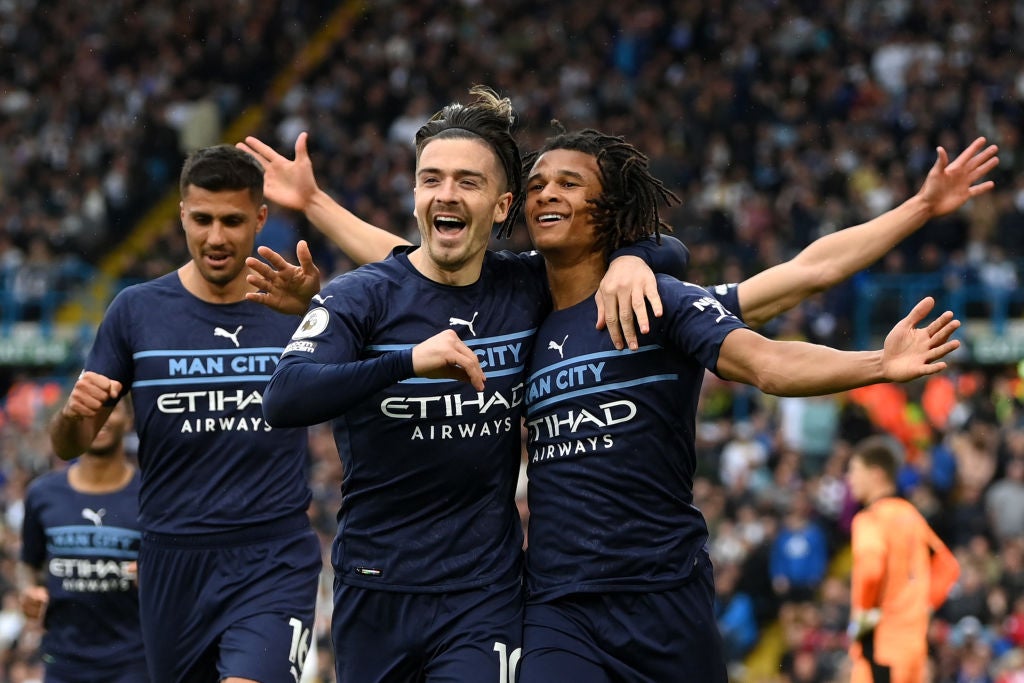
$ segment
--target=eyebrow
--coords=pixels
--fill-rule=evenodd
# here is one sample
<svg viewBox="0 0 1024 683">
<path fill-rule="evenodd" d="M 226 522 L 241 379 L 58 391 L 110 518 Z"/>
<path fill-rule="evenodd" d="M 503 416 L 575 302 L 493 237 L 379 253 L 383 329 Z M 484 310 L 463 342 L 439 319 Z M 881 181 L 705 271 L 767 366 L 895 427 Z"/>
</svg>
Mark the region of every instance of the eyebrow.
<svg viewBox="0 0 1024 683">
<path fill-rule="evenodd" d="M 485 181 L 488 179 L 486 174 L 480 171 L 468 169 L 455 169 L 453 175 L 458 178 L 469 177 L 474 177 Z M 442 169 L 436 168 L 422 168 L 417 171 L 417 176 L 425 175 L 444 175 L 445 173 Z"/>
<path fill-rule="evenodd" d="M 585 181 L 584 176 L 578 172 L 566 169 L 556 171 L 553 175 L 557 177 L 568 176 L 577 179 L 581 181 Z M 528 178 L 528 182 L 532 181 L 543 174 L 539 173 L 534 173 Z"/>
</svg>

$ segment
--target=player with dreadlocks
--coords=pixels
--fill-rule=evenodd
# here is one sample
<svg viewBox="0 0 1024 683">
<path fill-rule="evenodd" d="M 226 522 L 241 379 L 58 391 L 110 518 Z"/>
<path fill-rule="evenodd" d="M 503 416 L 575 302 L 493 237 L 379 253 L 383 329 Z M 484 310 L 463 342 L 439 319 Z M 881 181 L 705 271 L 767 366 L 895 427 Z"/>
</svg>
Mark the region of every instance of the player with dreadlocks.
<svg viewBox="0 0 1024 683">
<path fill-rule="evenodd" d="M 771 341 L 750 330 L 707 291 L 698 286 L 657 276 L 664 312 L 641 337 L 638 352 L 619 351 L 593 326 L 594 292 L 605 271 L 606 252 L 619 244 L 664 230 L 657 203 L 676 199 L 649 171 L 646 157 L 622 139 L 592 129 L 555 135 L 538 151 L 527 179 L 524 212 L 533 242 L 545 257 L 554 309 L 540 326 L 526 384 L 530 514 L 522 683 L 566 681 L 727 681 L 727 675 L 713 607 L 714 591 L 706 522 L 693 504 L 692 485 L 696 466 L 694 438 L 697 401 L 705 369 L 776 395 L 827 394 L 881 381 L 907 381 L 943 370 L 940 359 L 959 345 L 948 339 L 959 324 L 948 311 L 924 328 L 917 327 L 934 305 L 927 298 L 890 332 L 881 351 L 845 352 L 808 343 Z"/>
<path fill-rule="evenodd" d="M 415 211 L 422 244 L 397 248 L 390 257 L 337 277 L 316 295 L 262 396 L 265 416 L 276 429 L 331 421 L 343 466 L 343 502 L 331 557 L 336 574 L 332 631 L 338 681 L 512 681 L 519 660 L 522 628 L 522 532 L 514 497 L 521 456 L 521 425 L 525 361 L 532 349 L 533 333 L 550 306 L 540 256 L 486 250 L 494 224 L 509 222 L 522 198 L 521 156 L 511 133 L 511 104 L 488 90 L 476 89 L 472 103 L 448 105 L 416 133 Z"/>
</svg>

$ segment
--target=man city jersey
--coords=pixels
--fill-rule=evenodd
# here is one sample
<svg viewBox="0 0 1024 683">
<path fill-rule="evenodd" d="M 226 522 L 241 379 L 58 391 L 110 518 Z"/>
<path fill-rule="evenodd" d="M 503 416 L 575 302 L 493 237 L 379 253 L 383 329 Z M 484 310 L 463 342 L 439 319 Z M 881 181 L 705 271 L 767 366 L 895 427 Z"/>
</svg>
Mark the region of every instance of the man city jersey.
<svg viewBox="0 0 1024 683">
<path fill-rule="evenodd" d="M 296 317 L 278 314 L 255 302 L 211 304 L 186 291 L 176 272 L 121 291 L 108 308 L 85 367 L 123 383 L 132 392 L 142 474 L 140 520 L 145 531 L 167 534 L 222 532 L 278 519 L 307 509 L 311 496 L 306 481 L 306 431 L 302 429 L 273 429 L 262 415 L 262 394 L 284 346 L 299 321 Z"/>
<path fill-rule="evenodd" d="M 341 582 L 377 588 L 425 592 L 469 588 L 516 576 L 520 567 L 521 527 L 513 498 L 521 452 L 521 422 L 524 372 L 536 326 L 550 305 L 541 260 L 536 256 L 487 252 L 479 281 L 464 287 L 444 286 L 423 276 L 410 263 L 406 252 L 400 251 L 388 259 L 340 276 L 322 290 L 288 347 L 268 388 L 266 408 L 272 422 L 335 417 L 333 428 L 343 464 L 343 499 L 332 559 Z M 481 392 L 461 381 L 413 377 L 411 348 L 444 330 L 454 330 L 479 359 L 487 384 Z"/>
<path fill-rule="evenodd" d="M 641 590 L 673 586 L 688 577 L 708 534 L 702 515 L 691 503 L 695 468 L 694 435 L 697 402 L 705 368 L 715 369 L 721 343 L 730 332 L 744 326 L 715 298 L 699 287 L 658 275 L 658 286 L 665 312 L 662 318 L 651 317 L 651 333 L 641 336 L 639 351 L 616 351 L 607 335 L 594 329 L 596 306 L 591 297 L 574 306 L 551 314 L 540 327 L 526 386 L 530 517 L 527 581 L 531 599 L 549 599 L 574 592 Z"/>
<path fill-rule="evenodd" d="M 54 664 L 83 663 L 116 670 L 119 665 L 143 660 L 143 648 L 139 622 L 138 591 L 130 564 L 137 560 L 141 536 L 137 519 L 140 478 L 137 471 L 126 487 L 116 492 L 97 494 L 83 493 L 72 488 L 66 470 L 43 475 L 31 484 L 25 497 L 25 515 L 22 532 L 22 561 L 31 566 L 45 570 L 49 595 L 44 624 L 47 629 L 42 648 L 47 662 Z"/>
</svg>

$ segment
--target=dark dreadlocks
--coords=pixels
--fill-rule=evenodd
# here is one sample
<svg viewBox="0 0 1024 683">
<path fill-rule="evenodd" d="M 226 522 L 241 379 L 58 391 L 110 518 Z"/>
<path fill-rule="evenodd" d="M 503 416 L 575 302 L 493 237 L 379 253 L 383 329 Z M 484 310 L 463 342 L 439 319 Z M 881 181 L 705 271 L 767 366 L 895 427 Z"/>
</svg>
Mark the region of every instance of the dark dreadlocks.
<svg viewBox="0 0 1024 683">
<path fill-rule="evenodd" d="M 671 205 L 680 203 L 680 199 L 659 180 L 650 174 L 647 156 L 620 137 L 608 135 L 592 128 L 568 133 L 558 120 L 551 122 L 557 131 L 555 135 L 547 139 L 539 151 L 528 154 L 524 160 L 524 177 L 528 175 L 538 157 L 546 152 L 559 149 L 581 152 L 595 157 L 600 172 L 603 191 L 599 197 L 588 202 L 594 206 L 591 213 L 598 237 L 598 247 L 607 253 L 652 235 L 658 238 L 662 231 L 672 232 L 671 227 L 660 218 L 659 200 Z"/>
<path fill-rule="evenodd" d="M 512 133 L 515 115 L 509 98 L 501 98 L 490 88 L 478 85 L 469 90 L 477 98 L 469 104 L 453 103 L 447 105 L 418 130 L 415 137 L 417 161 L 424 147 L 433 139 L 480 139 L 494 151 L 505 174 L 507 190 L 514 194 L 507 216 L 498 231 L 497 238 L 509 238 L 524 199 L 521 155 Z"/>
</svg>

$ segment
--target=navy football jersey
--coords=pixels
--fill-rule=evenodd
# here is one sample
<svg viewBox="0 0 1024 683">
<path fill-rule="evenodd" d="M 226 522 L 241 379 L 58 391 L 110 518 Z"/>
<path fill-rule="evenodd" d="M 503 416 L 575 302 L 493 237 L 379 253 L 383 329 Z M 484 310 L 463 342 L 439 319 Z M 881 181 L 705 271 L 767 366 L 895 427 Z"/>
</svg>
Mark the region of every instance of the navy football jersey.
<svg viewBox="0 0 1024 683">
<path fill-rule="evenodd" d="M 408 260 L 408 249 L 334 279 L 316 297 L 268 386 L 265 408 L 271 423 L 293 424 L 331 418 L 344 472 L 338 531 L 332 554 L 338 578 L 348 584 L 391 590 L 427 592 L 472 588 L 516 575 L 521 569 L 521 527 L 513 498 L 521 452 L 521 422 L 525 368 L 537 325 L 551 305 L 539 256 L 488 252 L 478 282 L 460 287 L 443 285 L 422 276 Z M 476 353 L 487 379 L 482 393 L 460 381 L 414 377 L 411 347 L 450 328 Z"/>
<path fill-rule="evenodd" d="M 722 303 L 723 307 L 729 311 L 740 320 L 744 320 L 743 314 L 738 296 L 738 283 L 732 283 L 728 284 L 719 284 L 709 288 L 709 292 Z"/>
<path fill-rule="evenodd" d="M 123 383 L 132 393 L 142 475 L 140 520 L 145 531 L 172 535 L 228 531 L 305 511 L 311 498 L 306 475 L 307 438 L 305 429 L 272 429 L 262 415 L 262 393 L 299 319 L 276 313 L 259 304 L 247 301 L 227 304 L 207 303 L 185 290 L 176 272 L 121 291 L 108 308 L 85 367 Z"/>
<path fill-rule="evenodd" d="M 651 333 L 641 336 L 639 351 L 616 351 L 606 333 L 594 330 L 595 303 L 590 297 L 575 306 L 552 313 L 540 327 L 526 386 L 530 520 L 527 556 L 527 585 L 531 599 L 544 600 L 575 592 L 649 590 L 676 585 L 691 573 L 708 533 L 704 519 L 691 500 L 695 467 L 694 436 L 697 402 L 705 368 L 715 369 L 720 346 L 727 334 L 744 325 L 702 287 L 658 275 L 659 292 L 664 306 L 663 318 L 651 318 Z"/>
<path fill-rule="evenodd" d="M 42 649 L 46 662 L 53 664 L 90 664 L 99 668 L 115 670 L 120 665 L 143 660 L 143 647 L 140 628 L 138 590 L 128 565 L 137 560 L 141 536 L 137 519 L 140 478 L 138 471 L 125 488 L 115 492 L 100 494 L 82 493 L 71 487 L 66 470 L 46 474 L 33 481 L 26 492 L 21 558 L 28 565 L 45 570 L 50 599 L 45 615 Z"/>
</svg>

